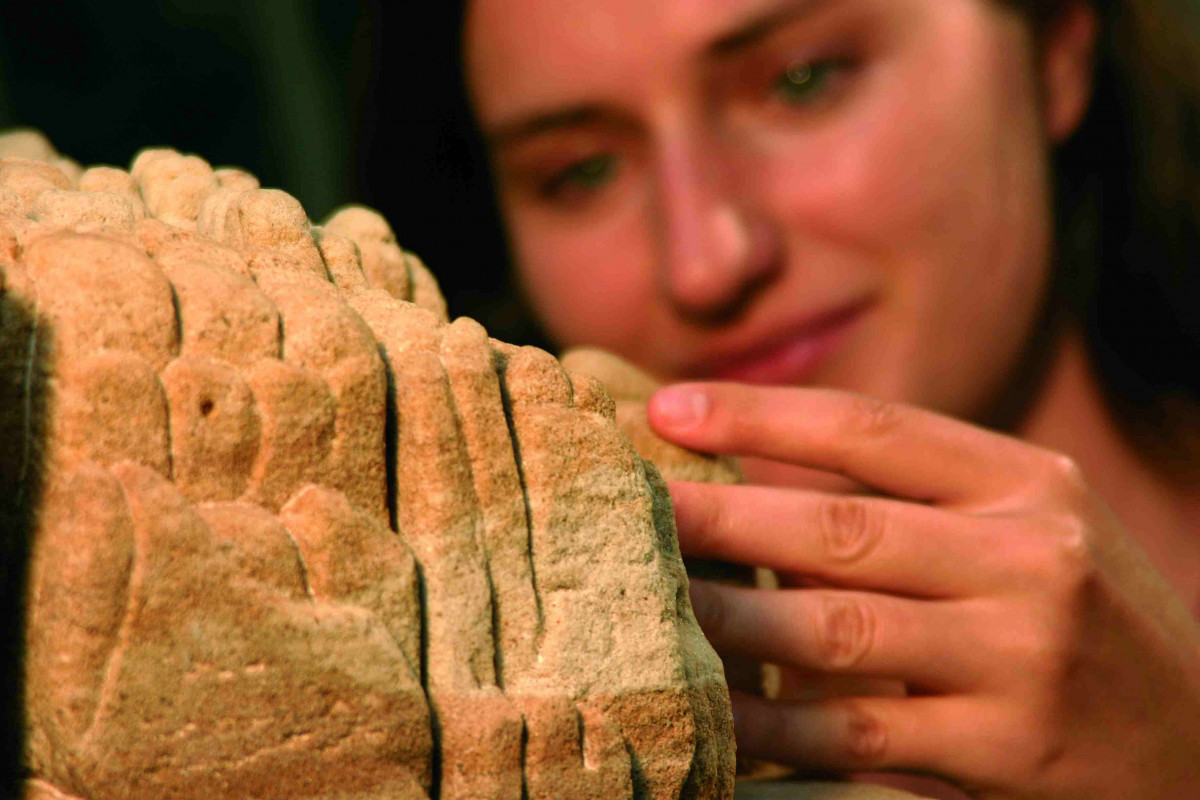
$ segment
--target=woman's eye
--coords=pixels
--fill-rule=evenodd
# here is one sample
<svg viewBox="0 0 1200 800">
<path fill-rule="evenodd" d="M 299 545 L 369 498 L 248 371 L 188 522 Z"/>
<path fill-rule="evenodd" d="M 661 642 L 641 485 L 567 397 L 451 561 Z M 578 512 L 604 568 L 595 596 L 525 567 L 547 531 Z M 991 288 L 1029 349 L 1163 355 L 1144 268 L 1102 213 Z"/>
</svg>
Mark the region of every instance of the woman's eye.
<svg viewBox="0 0 1200 800">
<path fill-rule="evenodd" d="M 814 102 L 822 96 L 837 73 L 839 66 L 834 62 L 817 62 L 795 61 L 772 83 L 771 95 L 786 105 L 804 105 Z"/>
<path fill-rule="evenodd" d="M 545 184 L 544 193 L 549 196 L 557 196 L 571 192 L 593 192 L 602 188 L 614 179 L 618 170 L 617 156 L 610 153 L 606 153 L 577 161 L 554 175 Z"/>
</svg>

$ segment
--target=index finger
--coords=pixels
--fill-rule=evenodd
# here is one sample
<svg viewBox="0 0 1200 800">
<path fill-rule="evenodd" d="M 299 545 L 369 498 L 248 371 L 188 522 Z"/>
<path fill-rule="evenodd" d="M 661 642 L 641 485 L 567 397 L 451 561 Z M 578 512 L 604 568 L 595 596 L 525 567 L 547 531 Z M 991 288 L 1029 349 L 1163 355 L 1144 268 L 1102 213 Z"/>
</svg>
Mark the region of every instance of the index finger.
<svg viewBox="0 0 1200 800">
<path fill-rule="evenodd" d="M 841 496 L 775 488 L 672 482 L 668 485 L 673 499 L 679 543 L 685 556 L 765 567 L 787 574 L 796 574 L 855 589 L 929 598 L 975 598 L 1011 582 L 1027 542 L 1006 519 L 974 518 L 956 511 L 891 499 Z"/>
<path fill-rule="evenodd" d="M 1006 494 L 1039 471 L 1039 450 L 1011 438 L 929 411 L 834 390 L 745 386 L 734 384 L 683 384 L 661 390 L 652 397 L 647 414 L 656 433 L 681 446 L 703 452 L 760 457 L 838 473 L 894 496 L 928 502 L 981 501 Z"/>
</svg>

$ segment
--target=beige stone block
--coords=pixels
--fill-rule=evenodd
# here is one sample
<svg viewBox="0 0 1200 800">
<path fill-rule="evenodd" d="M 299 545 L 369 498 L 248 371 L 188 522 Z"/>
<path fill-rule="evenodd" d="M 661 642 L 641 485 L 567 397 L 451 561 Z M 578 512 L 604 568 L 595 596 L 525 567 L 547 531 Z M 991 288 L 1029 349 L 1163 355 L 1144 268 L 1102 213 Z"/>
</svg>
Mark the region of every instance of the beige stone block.
<svg viewBox="0 0 1200 800">
<path fill-rule="evenodd" d="M 279 315 L 274 305 L 250 279 L 224 267 L 192 261 L 182 261 L 167 268 L 167 275 L 174 289 L 182 337 L 181 353 L 189 357 L 221 359 L 232 364 L 249 364 L 263 358 L 277 358 L 281 352 Z"/>
<path fill-rule="evenodd" d="M 574 403 L 580 410 L 597 415 L 610 422 L 617 422 L 617 404 L 613 399 L 605 384 L 599 379 L 583 373 L 570 372 L 569 375 Z"/>
<path fill-rule="evenodd" d="M 76 189 L 84 171 L 83 167 L 77 162 L 69 158 L 62 157 L 48 161 L 68 177 L 69 185 Z"/>
<path fill-rule="evenodd" d="M 269 294 L 277 287 L 294 286 L 303 287 L 313 292 L 326 295 L 332 298 L 340 297 L 338 290 L 326 278 L 300 269 L 297 261 L 289 256 L 270 251 L 261 251 L 251 254 L 248 260 L 252 275 L 260 289 Z"/>
<path fill-rule="evenodd" d="M 257 190 L 231 186 L 220 188 L 208 196 L 202 204 L 197 218 L 195 231 L 200 236 L 242 252 L 244 250 L 240 237 L 240 226 L 238 206 L 241 199 Z"/>
<path fill-rule="evenodd" d="M 341 491 L 359 508 L 370 514 L 382 524 L 389 525 L 387 445 L 386 435 L 388 394 L 386 370 L 377 353 L 344 360 L 323 374 L 336 402 L 335 431 L 328 463 L 327 479 L 328 485 Z"/>
<path fill-rule="evenodd" d="M 470 461 L 454 407 L 448 375 L 436 354 L 414 351 L 391 363 L 396 390 L 397 462 L 404 467 L 396 489 L 398 525 L 422 567 L 426 617 L 427 686 L 441 738 L 442 798 L 501 797 L 520 798 L 521 715 L 497 687 L 492 595 L 486 560 L 480 541 L 482 523 L 474 491 Z"/>
<path fill-rule="evenodd" d="M 525 773 L 529 800 L 606 800 L 613 798 L 634 796 L 631 762 L 620 731 L 593 704 L 578 706 L 565 696 L 552 694 L 517 699 L 524 714 L 527 736 L 525 755 Z"/>
<path fill-rule="evenodd" d="M 405 353 L 418 351 L 437 352 L 443 335 L 443 325 L 434 313 L 403 301 L 397 300 L 385 291 L 378 289 L 372 289 L 353 295 L 347 299 L 348 304 L 360 315 L 370 328 L 388 358 L 396 360 L 402 359 Z"/>
<path fill-rule="evenodd" d="M 714 719 L 710 693 L 725 693 L 721 664 L 704 641 L 686 599 L 686 578 L 676 552 L 662 550 L 662 540 L 674 532 L 660 529 L 668 523 L 669 500 L 623 436 L 600 415 L 582 413 L 573 406 L 571 382 L 556 360 L 542 352 L 526 347 L 509 358 L 504 374 L 529 511 L 534 568 L 545 620 L 539 662 L 572 697 L 597 697 L 608 718 L 621 729 L 633 761 L 635 794 L 653 798 L 726 797 L 732 788 L 732 753 L 706 743 L 727 740 L 733 729 L 726 698 Z M 695 760 L 713 757 L 713 782 L 685 787 Z M 594 667 L 597 662 L 609 665 L 601 672 Z"/>
<path fill-rule="evenodd" d="M 543 619 L 534 583 L 525 500 L 511 438 L 493 352 L 483 327 L 470 319 L 459 319 L 447 329 L 441 347 L 441 358 L 450 382 L 455 411 L 469 458 L 474 492 L 480 507 L 480 542 L 488 559 L 492 588 L 494 632 L 498 649 L 497 680 L 511 692 L 519 694 L 533 677 Z"/>
<path fill-rule="evenodd" d="M 21 800 L 82 800 L 82 799 L 62 792 L 52 785 L 42 780 L 33 779 L 26 782 Z"/>
<path fill-rule="evenodd" d="M 378 347 L 370 329 L 360 316 L 336 294 L 327 290 L 330 284 L 326 282 L 323 290 L 316 290 L 306 284 L 282 281 L 260 281 L 259 286 L 280 312 L 283 334 L 285 360 L 300 367 L 318 372 L 330 370 L 345 360 L 374 356 L 378 358 Z"/>
<path fill-rule="evenodd" d="M 309 486 L 302 490 L 284 506 L 279 517 L 287 526 L 303 561 L 309 587 L 314 598 L 324 601 L 340 601 L 368 609 L 382 621 L 404 655 L 413 681 L 420 681 L 422 614 L 420 580 L 415 559 L 401 537 L 352 505 L 343 494 L 323 487 Z"/>
<path fill-rule="evenodd" d="M 141 200 L 141 194 L 137 183 L 129 172 L 119 168 L 108 166 L 97 166 L 88 169 L 83 172 L 78 182 L 78 189 L 82 192 L 102 192 L 118 194 L 132 199 L 136 198 L 142 206 L 143 216 L 145 211 L 144 204 Z"/>
<path fill-rule="evenodd" d="M 209 164 L 197 156 L 184 155 L 170 149 L 149 149 L 137 154 L 131 169 L 132 176 L 138 184 L 148 212 L 165 223 L 187 229 L 194 229 L 199 212 L 206 198 L 220 188 Z"/>
<path fill-rule="evenodd" d="M 570 370 L 578 404 L 587 402 L 578 398 L 591 395 L 593 381 L 600 380 L 613 393 L 615 417 L 618 426 L 641 456 L 652 463 L 670 480 L 727 484 L 741 483 L 743 479 L 740 467 L 735 459 L 701 454 L 686 450 L 658 437 L 649 425 L 646 406 L 651 395 L 660 387 L 652 376 L 614 355 L 590 348 L 577 348 L 563 355 L 562 364 Z M 730 656 L 724 659 L 725 677 L 730 688 L 738 691 L 759 694 L 763 692 L 763 665 L 748 659 Z M 687 562 L 688 572 L 694 577 L 743 585 L 755 585 L 755 574 L 752 568 L 724 563 L 692 560 Z M 744 762 L 742 771 L 753 772 L 755 764 Z M 673 533 L 663 541 L 675 541 Z"/>
<path fill-rule="evenodd" d="M 255 279 L 261 282 L 265 279 L 286 280 L 293 282 L 302 282 L 314 288 L 319 287 L 333 294 L 335 288 L 328 284 L 324 275 L 312 271 L 314 265 L 290 253 L 271 250 L 251 251 L 247 256 L 247 262 Z"/>
<path fill-rule="evenodd" d="M 311 483 L 321 483 L 326 476 L 335 433 L 336 402 L 327 384 L 318 375 L 275 360 L 263 359 L 246 370 L 244 376 L 254 395 L 262 427 L 262 439 L 245 498 L 276 511 L 300 488 Z"/>
<path fill-rule="evenodd" d="M 321 375 L 329 387 L 336 404 L 335 431 L 327 466 L 326 480 L 330 486 L 345 492 L 351 501 L 386 525 L 390 522 L 387 506 L 387 473 L 385 437 L 387 401 L 387 376 L 377 343 L 365 322 L 333 292 L 315 290 L 301 284 L 285 283 L 270 284 L 260 281 L 260 286 L 273 300 L 281 315 L 284 342 L 283 357 L 285 362 Z"/>
<path fill-rule="evenodd" d="M 436 354 L 416 352 L 391 365 L 394 374 L 398 439 L 395 458 L 403 468 L 397 476 L 397 524 L 423 568 L 427 622 L 429 686 L 435 700 L 440 689 L 455 694 L 495 683 L 491 593 L 479 537 L 481 524 L 466 447 L 454 411 L 448 377 Z"/>
<path fill-rule="evenodd" d="M 16 192 L 24 208 L 30 209 L 40 194 L 53 190 L 66 190 L 71 188 L 70 178 L 59 169 L 47 163 L 18 157 L 0 158 L 0 185 Z"/>
<path fill-rule="evenodd" d="M 32 756 L 45 775 L 69 786 L 69 762 L 96 721 L 112 653 L 117 648 L 128 602 L 134 562 L 134 526 L 119 482 L 107 471 L 95 463 L 87 462 L 61 471 L 50 480 L 35 533 L 30 580 L 26 667 L 26 702 L 43 738 L 34 741 Z"/>
<path fill-rule="evenodd" d="M 24 212 L 24 208 L 20 195 L 13 189 L 6 186 L 0 186 L 0 219 L 7 217 L 21 216 Z"/>
<path fill-rule="evenodd" d="M 185 356 L 172 362 L 162 374 L 170 411 L 171 449 L 174 482 L 179 490 L 193 502 L 237 500 L 247 492 L 260 449 L 263 427 L 251 388 L 232 366 L 217 360 Z"/>
<path fill-rule="evenodd" d="M 590 375 L 601 380 L 615 400 L 647 400 L 661 385 L 654 377 L 617 356 L 602 350 L 581 347 L 572 349 L 563 354 L 561 361 L 566 370 Z"/>
<path fill-rule="evenodd" d="M 38 161 L 49 161 L 59 158 L 59 154 L 46 136 L 39 131 L 29 128 L 15 128 L 0 132 L 0 158 L 15 157 Z"/>
<path fill-rule="evenodd" d="M 275 589 L 281 596 L 300 602 L 310 596 L 308 572 L 288 529 L 280 519 L 260 506 L 243 503 L 201 503 L 194 509 L 210 530 L 215 547 L 230 553 L 230 564 L 236 572 L 263 586 Z"/>
<path fill-rule="evenodd" d="M 148 215 L 137 183 L 128 171 L 110 166 L 95 166 L 82 171 L 74 187 L 82 193 L 92 193 L 99 192 L 115 194 L 128 198 L 133 204 L 136 218 L 140 220 Z"/>
<path fill-rule="evenodd" d="M 124 195 L 108 192 L 87 192 L 48 190 L 37 196 L 31 210 L 32 218 L 40 222 L 62 228 L 70 228 L 82 232 L 132 232 L 139 217 L 130 198 Z"/>
<path fill-rule="evenodd" d="M 154 258 L 161 268 L 168 273 L 178 267 L 191 264 L 199 264 L 226 269 L 248 278 L 252 277 L 250 269 L 244 258 L 235 250 L 201 239 L 162 240 L 154 250 Z"/>
<path fill-rule="evenodd" d="M 206 205 L 199 217 L 196 231 L 245 254 L 253 269 L 255 259 L 271 261 L 260 264 L 260 268 L 275 267 L 313 273 L 321 277 L 327 277 L 323 261 L 310 232 L 310 226 L 303 208 L 294 197 L 277 189 L 261 189 L 249 191 L 222 189 Z M 264 255 L 275 251 L 279 256 Z"/>
<path fill-rule="evenodd" d="M 385 291 L 398 300 L 413 301 L 413 287 L 408 264 L 391 227 L 383 217 L 373 210 L 358 205 L 337 210 L 322 226 L 329 232 L 349 239 L 357 245 L 361 253 L 363 271 L 370 286 Z"/>
<path fill-rule="evenodd" d="M 369 288 L 366 276 L 363 271 L 361 254 L 358 247 L 351 239 L 338 235 L 323 228 L 313 228 L 313 234 L 328 272 L 337 287 L 350 295 Z"/>
<path fill-rule="evenodd" d="M 89 460 L 108 465 L 121 461 L 134 461 L 169 477 L 171 468 L 167 400 L 159 377 L 147 361 L 131 352 L 101 351 L 72 363 L 69 370 L 62 371 L 53 385 L 53 425 L 50 432 L 50 444 L 55 457 L 66 465 Z"/>
<path fill-rule="evenodd" d="M 148 217 L 138 222 L 135 228 L 135 235 L 145 252 L 154 258 L 166 247 L 176 244 L 196 241 L 196 236 L 194 230 L 189 230 L 172 225 L 152 217 Z"/>
<path fill-rule="evenodd" d="M 424 699 L 409 677 L 403 655 L 378 619 L 361 609 L 306 599 L 298 568 L 284 569 L 289 548 L 285 529 L 260 515 L 245 517 L 209 508 L 214 520 L 235 520 L 239 529 L 216 533 L 182 496 L 153 472 L 125 465 L 115 470 L 128 501 L 137 551 L 128 604 L 93 726 L 73 757 L 71 778 L 52 783 L 83 798 L 201 797 L 222 800 L 251 797 L 329 798 L 339 796 L 425 798 L 429 772 L 429 726 L 421 724 Z"/>
<path fill-rule="evenodd" d="M 602 381 L 615 399 L 616 419 L 619 427 L 642 457 L 652 461 L 669 480 L 731 484 L 743 482 L 741 470 L 734 459 L 704 455 L 683 449 L 658 437 L 650 427 L 646 413 L 646 403 L 660 385 L 652 376 L 614 355 L 590 348 L 579 348 L 568 352 L 561 357 L 564 367 L 578 374 L 586 374 Z"/>
<path fill-rule="evenodd" d="M 523 775 L 521 767 L 524 729 L 522 715 L 498 689 L 489 686 L 462 694 L 447 691 L 431 692 L 431 704 L 436 714 L 436 723 L 440 736 L 440 760 L 441 768 L 440 797 L 444 800 L 473 800 L 478 797 L 493 800 L 523 800 Z"/>
<path fill-rule="evenodd" d="M 60 232 L 43 237 L 30 246 L 24 256 L 25 271 L 37 288 L 40 314 L 45 318 L 45 326 L 51 330 L 59 359 L 65 361 L 94 354 L 102 350 L 126 350 L 140 355 L 156 369 L 162 369 L 178 351 L 179 336 L 170 284 L 152 260 L 130 245 L 101 236 Z"/>
</svg>

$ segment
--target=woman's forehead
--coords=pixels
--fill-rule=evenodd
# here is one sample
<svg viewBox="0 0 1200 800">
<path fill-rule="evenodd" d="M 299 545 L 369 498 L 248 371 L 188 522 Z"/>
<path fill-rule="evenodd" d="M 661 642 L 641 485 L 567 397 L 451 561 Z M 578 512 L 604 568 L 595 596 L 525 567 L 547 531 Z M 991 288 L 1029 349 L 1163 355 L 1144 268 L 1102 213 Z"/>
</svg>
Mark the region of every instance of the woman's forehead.
<svg viewBox="0 0 1200 800">
<path fill-rule="evenodd" d="M 468 77 L 479 114 L 485 122 L 507 118 L 544 105 L 573 99 L 578 93 L 616 87 L 629 89 L 649 75 L 695 57 L 731 37 L 736 37 L 779 18 L 789 18 L 841 0 L 472 0 L 468 5 L 466 44 Z"/>
</svg>

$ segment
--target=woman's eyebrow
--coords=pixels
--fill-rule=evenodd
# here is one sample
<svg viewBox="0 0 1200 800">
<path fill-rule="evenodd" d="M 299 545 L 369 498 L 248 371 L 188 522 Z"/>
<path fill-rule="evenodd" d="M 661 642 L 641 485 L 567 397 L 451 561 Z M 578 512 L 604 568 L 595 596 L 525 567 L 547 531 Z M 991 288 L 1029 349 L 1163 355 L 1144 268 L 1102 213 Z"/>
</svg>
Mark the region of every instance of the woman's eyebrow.
<svg viewBox="0 0 1200 800">
<path fill-rule="evenodd" d="M 486 139 L 492 147 L 504 147 L 548 131 L 557 129 L 583 126 L 592 122 L 601 114 L 601 110 L 594 106 L 579 106 L 536 112 L 495 126 L 486 131 Z"/>
<path fill-rule="evenodd" d="M 586 104 L 534 112 L 508 122 L 501 123 L 485 131 L 484 136 L 489 146 L 496 149 L 502 149 L 547 132 L 584 127 L 600 124 L 627 127 L 632 124 L 620 114 L 601 105 Z"/>
<path fill-rule="evenodd" d="M 833 0 L 792 0 L 781 7 L 773 8 L 738 24 L 732 31 L 720 35 L 706 49 L 706 54 L 711 58 L 719 59 L 728 57 L 753 46 L 767 38 L 780 28 L 800 17 L 814 13 L 819 6 L 827 4 Z"/>
</svg>

